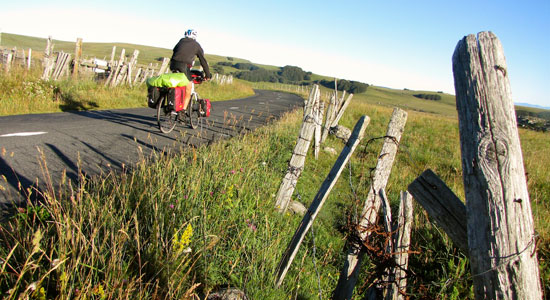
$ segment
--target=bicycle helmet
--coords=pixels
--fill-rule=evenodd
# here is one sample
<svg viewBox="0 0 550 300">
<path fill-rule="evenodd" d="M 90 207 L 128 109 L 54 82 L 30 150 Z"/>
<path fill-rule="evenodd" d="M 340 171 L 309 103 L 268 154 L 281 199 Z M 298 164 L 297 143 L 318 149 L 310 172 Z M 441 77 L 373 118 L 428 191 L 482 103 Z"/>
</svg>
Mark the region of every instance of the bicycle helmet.
<svg viewBox="0 0 550 300">
<path fill-rule="evenodd" d="M 185 31 L 184 37 L 186 38 L 190 38 L 196 40 L 197 36 L 197 31 L 193 29 L 189 29 Z"/>
</svg>

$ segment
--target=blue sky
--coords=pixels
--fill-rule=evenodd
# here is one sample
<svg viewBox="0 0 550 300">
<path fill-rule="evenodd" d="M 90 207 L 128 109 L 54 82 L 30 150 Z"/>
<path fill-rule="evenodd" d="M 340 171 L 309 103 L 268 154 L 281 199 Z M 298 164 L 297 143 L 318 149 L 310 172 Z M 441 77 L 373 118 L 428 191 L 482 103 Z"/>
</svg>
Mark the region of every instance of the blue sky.
<svg viewBox="0 0 550 300">
<path fill-rule="evenodd" d="M 422 1 L 264 1 L 183 1 L 167 0 L 159 2 L 135 0 L 105 1 L 30 0 L 22 2 L 0 0 L 0 31 L 73 41 L 80 37 L 89 42 L 125 42 L 170 48 L 177 42 L 186 28 L 195 28 L 199 33 L 199 40 L 207 53 L 245 58 L 257 63 L 281 66 L 295 65 L 318 74 L 360 81 L 375 85 L 401 89 L 443 91 L 454 94 L 451 58 L 457 42 L 466 35 L 486 31 L 493 31 L 503 44 L 514 100 L 550 107 L 550 97 L 546 89 L 550 84 L 550 1 L 529 0 L 525 1 Z"/>
</svg>

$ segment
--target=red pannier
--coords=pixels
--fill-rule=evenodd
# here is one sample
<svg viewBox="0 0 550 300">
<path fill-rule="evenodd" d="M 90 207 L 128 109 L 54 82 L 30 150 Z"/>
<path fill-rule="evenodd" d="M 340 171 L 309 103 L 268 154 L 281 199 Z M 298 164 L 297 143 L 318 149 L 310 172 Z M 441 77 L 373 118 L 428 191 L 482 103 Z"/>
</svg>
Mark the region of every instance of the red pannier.
<svg viewBox="0 0 550 300">
<path fill-rule="evenodd" d="M 184 86 L 180 87 L 168 88 L 168 97 L 169 103 L 173 105 L 176 112 L 183 110 L 184 106 L 184 102 L 186 91 L 186 87 Z"/>
<path fill-rule="evenodd" d="M 201 115 L 204 117 L 208 117 L 210 116 L 211 108 L 211 103 L 209 99 L 199 99 L 199 103 L 201 107 Z"/>
</svg>

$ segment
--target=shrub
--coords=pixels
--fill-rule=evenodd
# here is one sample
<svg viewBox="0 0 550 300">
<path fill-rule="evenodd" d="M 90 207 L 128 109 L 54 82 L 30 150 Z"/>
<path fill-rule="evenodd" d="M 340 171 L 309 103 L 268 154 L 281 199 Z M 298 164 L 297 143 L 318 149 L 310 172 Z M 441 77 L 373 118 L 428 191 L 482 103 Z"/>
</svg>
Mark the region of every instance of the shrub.
<svg viewBox="0 0 550 300">
<path fill-rule="evenodd" d="M 265 69 L 261 68 L 251 71 L 246 71 L 240 72 L 236 74 L 236 77 L 240 79 L 255 82 L 261 82 L 259 81 L 271 82 L 275 83 L 276 82 L 280 82 L 280 78 L 275 71 L 269 71 Z"/>
<path fill-rule="evenodd" d="M 416 94 L 412 96 L 422 99 L 431 100 L 437 101 L 442 99 L 440 95 L 430 94 Z"/>
<path fill-rule="evenodd" d="M 367 88 L 368 88 L 368 84 L 355 81 L 350 81 L 343 79 L 344 80 L 339 80 L 337 83 L 337 89 L 340 91 L 346 91 L 350 93 L 357 94 L 361 93 L 366 92 Z M 334 89 L 335 85 L 334 81 L 330 80 L 322 80 L 318 82 L 318 83 L 323 86 L 332 89 Z"/>
<path fill-rule="evenodd" d="M 251 71 L 259 69 L 259 67 L 253 64 L 249 63 L 237 63 L 232 66 L 240 70 L 249 70 Z"/>
</svg>

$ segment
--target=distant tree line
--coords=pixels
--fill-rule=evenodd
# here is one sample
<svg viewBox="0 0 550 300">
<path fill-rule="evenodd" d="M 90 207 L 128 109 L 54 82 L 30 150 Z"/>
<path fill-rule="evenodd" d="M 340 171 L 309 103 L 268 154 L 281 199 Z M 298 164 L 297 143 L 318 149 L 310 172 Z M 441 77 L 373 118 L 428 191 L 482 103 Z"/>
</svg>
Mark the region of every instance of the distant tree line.
<svg viewBox="0 0 550 300">
<path fill-rule="evenodd" d="M 437 101 L 442 99 L 440 95 L 430 94 L 415 94 L 412 96 L 419 98 L 428 100 L 432 100 Z"/>
<path fill-rule="evenodd" d="M 354 81 L 350 81 L 343 79 L 339 79 L 336 84 L 339 91 L 345 91 L 349 93 L 357 94 L 366 92 L 367 88 L 368 88 L 368 84 L 360 82 Z M 320 81 L 316 82 L 323 86 L 327 88 L 334 89 L 335 85 L 335 81 L 333 80 L 322 80 Z"/>
<path fill-rule="evenodd" d="M 278 83 L 299 84 L 306 84 L 306 81 L 311 81 L 311 72 L 304 72 L 301 68 L 294 66 L 287 66 L 280 68 L 277 70 L 269 70 L 262 68 L 250 63 L 239 63 L 233 64 L 230 62 L 219 62 L 218 65 L 223 66 L 230 66 L 242 71 L 235 74 L 235 77 L 245 80 L 255 82 L 259 82 L 261 81 Z"/>
<path fill-rule="evenodd" d="M 235 63 L 228 61 L 218 62 L 213 69 L 223 75 L 223 67 L 228 66 L 241 70 L 233 75 L 237 78 L 253 82 L 266 82 L 292 84 L 308 85 L 311 84 L 311 72 L 307 72 L 300 68 L 300 67 L 288 65 L 274 70 L 269 70 L 257 66 L 251 63 Z M 339 80 L 338 83 L 338 90 L 356 94 L 365 92 L 367 90 L 368 84 L 355 81 Z M 334 81 L 328 80 L 319 80 L 314 82 L 331 89 L 334 89 Z"/>
</svg>

